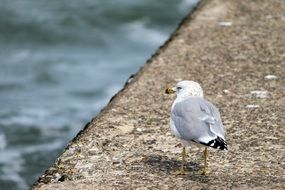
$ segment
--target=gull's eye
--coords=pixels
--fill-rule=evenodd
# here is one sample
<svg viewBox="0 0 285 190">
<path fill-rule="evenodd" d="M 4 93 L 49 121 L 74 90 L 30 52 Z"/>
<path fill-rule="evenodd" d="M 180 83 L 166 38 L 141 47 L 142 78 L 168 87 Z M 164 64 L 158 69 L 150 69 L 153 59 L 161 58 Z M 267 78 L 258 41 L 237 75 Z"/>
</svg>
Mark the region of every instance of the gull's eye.
<svg viewBox="0 0 285 190">
<path fill-rule="evenodd" d="M 181 90 L 183 88 L 181 87 L 177 87 L 177 90 Z"/>
</svg>

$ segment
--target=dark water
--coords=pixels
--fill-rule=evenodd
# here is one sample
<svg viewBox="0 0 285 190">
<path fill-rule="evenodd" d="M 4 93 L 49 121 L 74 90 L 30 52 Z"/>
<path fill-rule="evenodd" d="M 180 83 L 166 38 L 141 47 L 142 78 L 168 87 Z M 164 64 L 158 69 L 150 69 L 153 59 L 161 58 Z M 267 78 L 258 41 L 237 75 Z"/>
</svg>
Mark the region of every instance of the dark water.
<svg viewBox="0 0 285 190">
<path fill-rule="evenodd" d="M 93 0 L 0 0 L 0 189 L 27 189 L 48 166 L 53 163 L 68 141 L 107 103 L 111 96 L 120 89 L 130 74 L 134 73 L 167 38 L 180 21 L 198 0 L 168 0 L 160 1 L 146 0 L 142 1 L 126 0 L 107 0 L 103 1 Z"/>
</svg>

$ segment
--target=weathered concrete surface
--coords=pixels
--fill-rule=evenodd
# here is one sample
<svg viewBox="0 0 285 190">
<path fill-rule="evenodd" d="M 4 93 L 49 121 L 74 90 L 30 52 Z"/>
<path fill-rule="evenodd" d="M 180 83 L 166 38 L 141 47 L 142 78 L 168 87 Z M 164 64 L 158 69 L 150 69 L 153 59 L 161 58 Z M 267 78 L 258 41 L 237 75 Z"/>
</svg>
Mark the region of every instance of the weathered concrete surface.
<svg viewBox="0 0 285 190">
<path fill-rule="evenodd" d="M 284 116 L 285 110 L 285 0 L 257 0 L 253 1 L 221 0 L 205 0 L 193 14 L 189 16 L 165 46 L 161 48 L 133 79 L 111 102 L 68 146 L 62 155 L 37 183 L 34 189 L 184 189 L 283 189 L 285 185 L 284 175 L 285 159 L 285 120 Z M 202 152 L 194 147 L 190 150 L 187 167 L 188 174 L 182 177 L 169 174 L 177 169 L 180 161 L 180 148 L 177 140 L 172 136 L 168 127 L 168 122 L 170 107 L 174 97 L 165 95 L 164 90 L 166 86 L 174 84 L 181 79 L 190 79 L 200 82 L 204 88 L 206 98 L 215 103 L 220 109 L 227 132 L 227 138 L 229 149 L 228 153 L 212 150 L 210 154 L 210 168 L 212 172 L 209 176 L 201 176 L 199 171 L 202 166 Z M 255 90 L 267 91 L 265 98 L 259 95 Z M 270 74 L 279 78 L 269 80 L 263 77 Z"/>
</svg>

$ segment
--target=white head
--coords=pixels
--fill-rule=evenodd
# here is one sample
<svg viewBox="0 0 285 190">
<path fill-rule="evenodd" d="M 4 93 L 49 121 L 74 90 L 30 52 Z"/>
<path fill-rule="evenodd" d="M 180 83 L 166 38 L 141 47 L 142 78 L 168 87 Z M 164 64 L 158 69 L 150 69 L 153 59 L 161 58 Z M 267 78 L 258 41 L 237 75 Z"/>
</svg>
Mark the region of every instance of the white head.
<svg viewBox="0 0 285 190">
<path fill-rule="evenodd" d="M 203 99 L 203 91 L 199 83 L 193 81 L 189 81 L 185 80 L 186 81 L 181 81 L 176 84 L 175 87 L 171 88 L 167 88 L 166 91 L 167 94 L 174 93 L 176 93 L 178 99 L 179 98 L 186 98 L 191 96 L 202 97 Z"/>
</svg>

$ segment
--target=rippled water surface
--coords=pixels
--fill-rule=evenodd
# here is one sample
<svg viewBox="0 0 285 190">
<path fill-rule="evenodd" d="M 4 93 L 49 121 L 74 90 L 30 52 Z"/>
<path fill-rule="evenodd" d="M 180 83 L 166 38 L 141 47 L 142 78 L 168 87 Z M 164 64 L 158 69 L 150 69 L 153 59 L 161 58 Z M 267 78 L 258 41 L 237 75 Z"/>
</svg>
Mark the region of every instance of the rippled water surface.
<svg viewBox="0 0 285 190">
<path fill-rule="evenodd" d="M 87 122 L 92 119 L 116 92 L 120 89 L 131 74 L 136 72 L 151 55 L 159 45 L 162 45 L 169 35 L 196 2 L 198 0 L 170 0 L 158 1 L 146 0 L 142 1 L 128 0 L 79 0 L 0 0 L 0 189 L 27 189 L 47 167 L 51 165 L 64 147 Z"/>
</svg>

